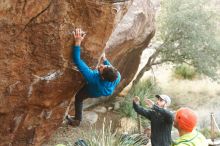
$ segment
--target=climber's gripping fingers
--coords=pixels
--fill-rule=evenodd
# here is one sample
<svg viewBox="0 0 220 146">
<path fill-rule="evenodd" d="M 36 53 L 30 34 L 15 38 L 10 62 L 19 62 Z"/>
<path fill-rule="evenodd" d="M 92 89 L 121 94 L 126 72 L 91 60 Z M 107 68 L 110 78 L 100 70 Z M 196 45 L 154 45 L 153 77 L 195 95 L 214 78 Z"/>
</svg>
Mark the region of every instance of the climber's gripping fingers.
<svg viewBox="0 0 220 146">
<path fill-rule="evenodd" d="M 84 39 L 86 35 L 87 34 L 80 29 L 81 28 L 76 28 L 75 32 L 74 30 L 73 33 L 75 41 L 75 45 L 80 45 L 83 39 Z"/>
<path fill-rule="evenodd" d="M 86 34 L 86 33 L 79 28 L 75 28 L 77 29 L 74 31 L 73 30 L 74 38 L 84 38 Z"/>
</svg>

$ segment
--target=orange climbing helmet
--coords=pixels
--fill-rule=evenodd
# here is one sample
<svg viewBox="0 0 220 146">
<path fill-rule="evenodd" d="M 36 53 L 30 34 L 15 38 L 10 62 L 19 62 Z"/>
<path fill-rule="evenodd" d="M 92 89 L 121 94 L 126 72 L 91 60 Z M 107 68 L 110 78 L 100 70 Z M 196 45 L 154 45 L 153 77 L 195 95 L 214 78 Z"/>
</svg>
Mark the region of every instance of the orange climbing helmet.
<svg viewBox="0 0 220 146">
<path fill-rule="evenodd" d="M 188 108 L 181 108 L 176 112 L 175 121 L 178 125 L 178 129 L 179 128 L 183 130 L 188 132 L 192 132 L 192 131 L 195 127 L 197 123 L 197 117 L 196 113 L 192 110 Z"/>
</svg>

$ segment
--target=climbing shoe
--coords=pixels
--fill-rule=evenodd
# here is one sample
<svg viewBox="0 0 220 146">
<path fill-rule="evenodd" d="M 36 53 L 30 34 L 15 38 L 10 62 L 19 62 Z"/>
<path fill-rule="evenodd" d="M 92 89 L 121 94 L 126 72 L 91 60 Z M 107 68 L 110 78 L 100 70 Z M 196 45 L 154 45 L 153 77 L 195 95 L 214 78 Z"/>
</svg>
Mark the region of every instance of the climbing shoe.
<svg viewBox="0 0 220 146">
<path fill-rule="evenodd" d="M 80 122 L 82 121 L 75 119 L 75 117 L 67 115 L 66 118 L 68 126 L 69 125 L 74 126 L 72 127 L 76 127 L 80 126 Z"/>
</svg>

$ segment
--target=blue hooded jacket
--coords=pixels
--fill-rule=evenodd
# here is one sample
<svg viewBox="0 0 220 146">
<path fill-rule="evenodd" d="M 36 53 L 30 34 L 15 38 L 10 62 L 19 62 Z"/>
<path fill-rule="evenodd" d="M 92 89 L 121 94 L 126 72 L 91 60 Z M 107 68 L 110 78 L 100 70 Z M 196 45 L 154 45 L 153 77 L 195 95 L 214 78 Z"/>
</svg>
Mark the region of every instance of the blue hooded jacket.
<svg viewBox="0 0 220 146">
<path fill-rule="evenodd" d="M 112 82 L 106 81 L 102 79 L 97 69 L 93 70 L 80 58 L 80 46 L 73 46 L 72 49 L 73 49 L 72 53 L 73 60 L 79 71 L 81 72 L 87 83 L 86 84 L 86 89 L 89 95 L 92 97 L 108 96 L 112 94 L 113 94 L 114 91 L 117 85 L 119 84 L 121 77 L 120 73 L 118 71 L 118 76 L 116 80 Z M 105 65 L 111 65 L 109 61 L 107 60 L 106 60 L 102 63 Z"/>
</svg>

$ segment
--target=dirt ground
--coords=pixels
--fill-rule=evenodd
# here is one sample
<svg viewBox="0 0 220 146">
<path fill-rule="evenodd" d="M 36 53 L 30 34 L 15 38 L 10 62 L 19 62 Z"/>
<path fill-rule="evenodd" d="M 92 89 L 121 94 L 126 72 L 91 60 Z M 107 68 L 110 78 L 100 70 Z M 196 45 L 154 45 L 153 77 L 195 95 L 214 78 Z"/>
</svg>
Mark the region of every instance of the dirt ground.
<svg viewBox="0 0 220 146">
<path fill-rule="evenodd" d="M 74 128 L 65 124 L 61 125 L 56 131 L 50 138 L 47 142 L 46 142 L 41 146 L 54 146 L 57 144 L 64 144 L 67 146 L 73 146 L 74 142 L 78 140 L 76 139 L 83 139 L 83 137 L 84 133 L 85 133 L 92 130 L 101 129 L 103 128 L 103 125 L 104 119 L 107 127 L 110 123 L 111 120 L 112 122 L 112 130 L 114 130 L 118 125 L 119 124 L 118 121 L 120 118 L 119 114 L 114 111 L 108 111 L 105 113 L 99 113 L 97 122 L 93 125 L 91 125 L 87 122 L 82 122 L 79 128 Z M 86 111 L 91 111 L 94 109 L 92 108 Z"/>
</svg>

